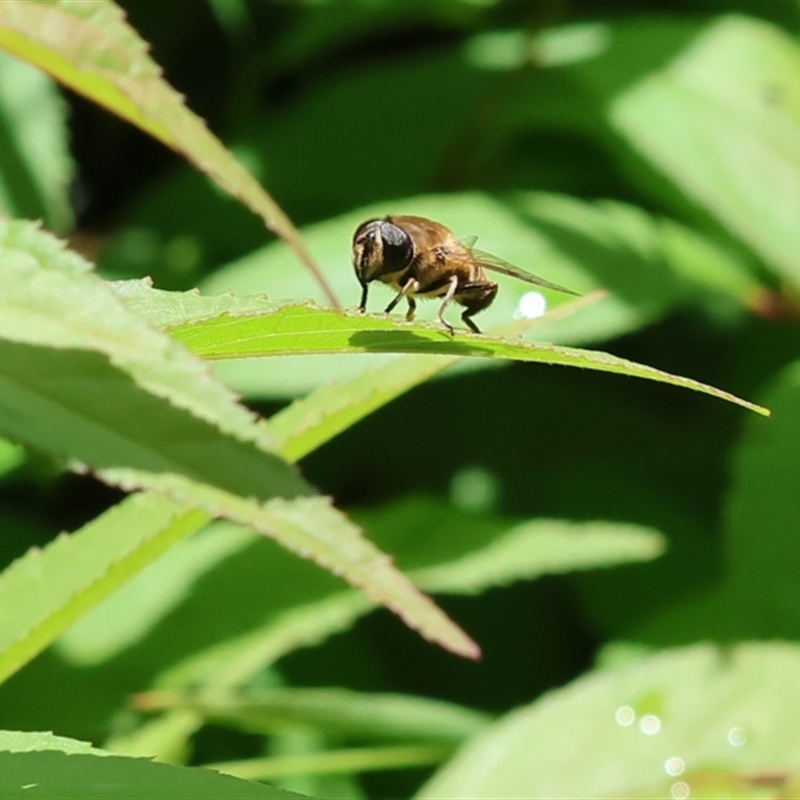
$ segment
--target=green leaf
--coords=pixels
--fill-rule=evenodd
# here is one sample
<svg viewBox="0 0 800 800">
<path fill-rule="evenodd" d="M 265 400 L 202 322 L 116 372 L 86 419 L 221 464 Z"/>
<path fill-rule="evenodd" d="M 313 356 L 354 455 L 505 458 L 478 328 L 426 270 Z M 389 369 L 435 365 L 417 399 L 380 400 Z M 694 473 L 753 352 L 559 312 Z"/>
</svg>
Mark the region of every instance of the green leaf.
<svg viewBox="0 0 800 800">
<path fill-rule="evenodd" d="M 491 76 L 470 68 L 457 47 L 431 47 L 400 60 L 376 57 L 367 69 L 331 70 L 309 91 L 298 93 L 275 114 L 251 94 L 252 113 L 237 126 L 246 146 L 264 166 L 274 192 L 288 207 L 301 208 L 310 218 L 323 219 L 370 202 L 405 197 L 432 183 L 453 183 L 453 149 L 463 130 L 474 125 L 475 101 L 485 91 L 492 92 Z M 393 2 L 366 10 L 374 22 L 360 35 L 357 27 L 347 27 L 348 42 L 376 40 L 375 21 L 383 20 L 387 36 L 399 33 L 401 20 L 386 20 L 392 6 L 403 8 L 409 4 Z M 328 4 L 327 10 L 304 8 L 326 30 L 342 24 L 354 2 Z M 269 70 L 264 76 L 283 73 L 273 58 L 286 44 L 281 36 L 269 53 Z M 454 4 L 411 4 L 411 8 L 446 8 Z M 310 69 L 324 51 L 324 47 L 299 69 Z M 424 135 L 418 135 L 418 120 L 424 120 Z M 364 113 L 365 98 L 370 98 L 370 113 Z M 286 32 L 288 38 L 298 34 L 296 26 Z M 460 159 L 455 174 L 464 175 Z M 345 251 L 342 267 L 350 263 Z M 414 102 L 412 114 L 407 100 Z M 348 247 L 350 235 L 342 242 Z M 394 213 L 386 207 L 381 213 Z"/>
<path fill-rule="evenodd" d="M 660 783 L 636 790 L 625 797 L 657 800 L 663 798 L 682 794 L 688 788 L 693 798 L 707 798 L 711 800 L 724 797 L 733 800 L 785 800 L 796 797 L 800 794 L 800 775 L 786 772 L 778 774 L 770 770 L 754 771 L 737 771 L 712 767 L 691 770 L 682 774 L 679 780 L 665 778 Z"/>
<path fill-rule="evenodd" d="M 182 694 L 170 692 L 152 692 L 137 696 L 137 707 L 144 710 L 187 710 L 200 714 L 207 720 L 232 726 L 243 730 L 268 735 L 290 726 L 310 726 L 325 732 L 368 740 L 396 739 L 412 741 L 416 740 L 463 741 L 485 729 L 491 719 L 489 715 L 461 706 L 436 700 L 406 695 L 366 693 L 334 688 L 300 689 L 244 690 L 240 692 L 219 692 L 212 688 L 199 694 Z"/>
<path fill-rule="evenodd" d="M 289 601 L 269 615 L 266 621 L 241 634 L 202 648 L 164 669 L 153 684 L 158 688 L 181 689 L 188 686 L 212 684 L 219 687 L 232 687 L 247 682 L 284 656 L 301 648 L 321 643 L 336 633 L 347 631 L 361 617 L 376 607 L 366 596 L 352 592 L 329 592 L 318 600 L 292 606 Z"/>
<path fill-rule="evenodd" d="M 654 559 L 665 551 L 665 541 L 658 533 L 635 525 L 606 522 L 575 523 L 566 521 L 541 519 L 523 523 L 514 527 L 482 549 L 441 565 L 415 570 L 412 574 L 416 583 L 434 593 L 479 594 L 487 588 L 506 585 L 518 580 L 529 580 L 545 574 L 556 574 L 578 570 L 600 568 L 620 564 Z"/>
<path fill-rule="evenodd" d="M 420 353 L 487 358 L 500 358 L 574 366 L 653 380 L 700 391 L 768 416 L 768 410 L 692 379 L 676 376 L 601 352 L 521 342 L 511 338 L 463 333 L 451 336 L 439 325 L 400 322 L 395 319 L 326 310 L 308 304 L 288 306 L 252 316 L 222 316 L 205 321 L 171 327 L 170 334 L 202 358 L 217 359 L 296 354 L 313 354 L 342 352 L 357 353 Z"/>
<path fill-rule="evenodd" d="M 374 366 L 347 380 L 318 388 L 305 397 L 297 400 L 270 418 L 268 424 L 270 432 L 276 437 L 286 458 L 294 463 L 374 411 L 457 362 L 457 358 L 442 356 L 407 356 L 380 366 Z"/>
<path fill-rule="evenodd" d="M 798 517 L 796 476 L 800 466 L 800 364 L 796 361 L 784 370 L 765 394 L 765 398 L 775 407 L 775 416 L 769 425 L 749 424 L 734 456 L 733 478 L 725 512 L 729 577 L 733 589 L 759 619 L 759 629 L 765 632 L 764 617 L 771 621 L 769 635 L 794 637 L 800 635 L 800 595 L 797 578 L 797 531 Z"/>
<path fill-rule="evenodd" d="M 305 497 L 296 504 L 279 502 L 277 495 L 308 495 L 312 490 L 275 451 L 274 439 L 223 385 L 212 379 L 203 364 L 132 311 L 90 271 L 87 263 L 29 224 L 0 222 L 0 255 L 5 265 L 0 281 L 0 387 L 0 433 L 34 444 L 55 455 L 71 456 L 98 472 L 104 480 L 127 490 L 150 489 L 183 505 L 188 503 L 206 512 L 204 522 L 221 515 L 271 536 L 296 553 L 312 559 L 359 586 L 380 602 L 386 601 L 407 623 L 456 652 L 475 655 L 477 647 L 389 563 L 389 559 L 363 538 L 360 531 L 323 498 Z"/>
<path fill-rule="evenodd" d="M 704 638 L 723 640 L 769 637 L 794 639 L 800 635 L 800 592 L 798 588 L 797 540 L 798 518 L 796 477 L 800 469 L 800 365 L 796 362 L 784 369 L 765 393 L 765 400 L 774 410 L 774 417 L 765 425 L 761 419 L 751 419 L 734 454 L 732 478 L 724 510 L 725 559 L 723 580 L 702 593 L 669 607 L 637 629 L 636 634 L 648 641 L 675 643 Z"/>
<path fill-rule="evenodd" d="M 150 278 L 112 281 L 107 284 L 123 301 L 128 308 L 146 319 L 162 330 L 177 325 L 209 319 L 227 314 L 246 314 L 262 312 L 271 308 L 278 308 L 279 304 L 271 303 L 265 294 L 257 294 L 246 296 L 238 296 L 231 292 L 214 295 L 203 295 L 198 289 L 182 292 L 154 289 Z"/>
<path fill-rule="evenodd" d="M 146 759 L 137 759 L 69 751 L 59 752 L 54 748 L 44 752 L 0 752 L 0 798 L 29 798 L 102 798 L 106 800 L 129 800 L 195 798 L 222 798 L 229 800 L 256 798 L 287 800 L 300 796 L 290 792 L 218 774 L 210 770 L 181 767 L 156 763 Z"/>
<path fill-rule="evenodd" d="M 589 342 L 630 332 L 655 321 L 673 307 L 700 300 L 755 306 L 763 292 L 744 264 L 711 240 L 672 221 L 655 218 L 632 206 L 611 202 L 589 203 L 560 195 L 533 192 L 516 194 L 505 203 L 484 194 L 458 194 L 414 197 L 362 208 L 303 230 L 313 254 L 338 294 L 357 303 L 360 291 L 350 265 L 349 243 L 356 226 L 364 219 L 392 212 L 409 211 L 443 221 L 459 235 L 478 234 L 480 248 L 580 292 L 599 286 L 609 292 L 608 296 L 564 320 L 557 315 L 538 320 L 526 338 L 567 344 Z M 250 361 L 218 365 L 218 375 L 244 393 L 266 396 L 294 395 L 359 373 L 363 365 L 334 355 L 283 358 L 277 365 Z M 218 271 L 206 281 L 202 290 L 212 293 L 233 291 L 242 297 L 266 291 L 275 304 L 306 297 L 324 300 L 308 276 L 296 269 L 290 249 L 276 242 Z M 497 277 L 501 287 L 494 304 L 478 317 L 481 328 L 488 332 L 519 319 L 531 286 L 501 275 Z M 379 284 L 370 295 L 370 309 L 383 308 L 392 296 Z M 419 319 L 433 319 L 438 305 L 433 303 L 420 306 Z M 567 299 L 551 292 L 546 299 L 560 310 Z M 379 367 L 386 357 L 370 354 L 368 365 Z"/>
<path fill-rule="evenodd" d="M 305 397 L 297 400 L 270 418 L 269 429 L 281 444 L 282 451 L 289 460 L 296 461 L 382 406 L 414 387 L 454 365 L 467 363 L 456 356 L 405 356 L 379 366 L 369 367 L 355 377 L 320 387 Z M 550 324 L 554 327 L 589 308 L 596 298 L 590 296 L 561 306 L 543 317 L 518 324 L 520 332 L 529 332 Z M 558 317 L 557 321 L 551 323 L 552 317 Z"/>
<path fill-rule="evenodd" d="M 72 216 L 67 189 L 73 173 L 73 165 L 67 146 L 66 106 L 52 82 L 38 71 L 0 51 L 0 210 L 11 216 L 45 219 L 50 226 L 63 232 L 72 226 Z"/>
<path fill-rule="evenodd" d="M 61 636 L 57 643 L 58 652 L 71 663 L 86 665 L 101 663 L 142 639 L 158 621 L 186 600 L 196 583 L 209 569 L 252 543 L 256 535 L 253 531 L 231 525 L 208 525 L 191 537 L 179 541 L 156 560 L 131 578 L 113 594 L 82 617 Z M 121 520 L 127 529 L 134 521 L 125 511 L 125 505 L 136 502 L 156 509 L 170 506 L 153 494 L 142 494 L 134 496 L 97 518 L 93 524 L 109 523 L 108 536 L 115 535 L 111 519 Z M 74 542 L 82 537 L 82 532 L 77 532 L 70 537 Z"/>
<path fill-rule="evenodd" d="M 303 263 L 315 274 L 316 268 L 295 228 L 270 196 L 209 131 L 203 121 L 186 108 L 182 97 L 163 79 L 160 69 L 147 53 L 147 45 L 126 22 L 122 10 L 110 0 L 94 0 L 91 4 L 68 0 L 8 0 L 0 4 L 0 47 L 40 68 L 62 83 L 121 117 L 183 155 L 227 192 L 262 217 L 268 228 L 286 240 Z M 328 290 L 328 299 L 336 306 L 336 300 Z M 324 280 L 317 274 L 317 279 L 326 291 Z"/>
<path fill-rule="evenodd" d="M 773 774 L 800 770 L 800 758 L 793 738 L 800 706 L 800 649 L 791 643 L 752 643 L 725 650 L 709 645 L 664 652 L 612 669 L 596 671 L 508 715 L 466 745 L 417 795 L 421 798 L 638 796 L 672 776 L 671 784 L 687 783 L 692 797 L 696 796 L 687 771 L 712 767 L 757 775 L 759 771 Z M 576 752 L 581 756 L 576 769 Z"/>
<path fill-rule="evenodd" d="M 663 539 L 653 531 L 623 524 L 603 523 L 576 523 L 542 520 L 512 525 L 468 512 L 459 512 L 447 503 L 424 497 L 414 497 L 381 509 L 357 515 L 383 549 L 396 554 L 398 562 L 417 584 L 432 592 L 468 594 L 553 572 L 601 567 L 656 558 L 663 548 Z M 302 565 L 298 564 L 266 619 L 251 624 L 245 631 L 200 649 L 165 670 L 155 683 L 159 688 L 172 689 L 211 683 L 218 687 L 239 685 L 260 672 L 263 668 L 296 649 L 321 642 L 334 633 L 347 629 L 375 606 L 360 594 L 337 592 L 335 586 L 310 582 L 302 577 Z M 269 584 L 279 586 L 287 566 L 272 558 L 263 568 L 265 576 L 275 573 Z M 431 537 L 430 530 L 458 530 L 458 536 Z"/>
<path fill-rule="evenodd" d="M 800 286 L 800 274 L 796 257 L 799 241 L 795 222 L 800 212 L 800 196 L 795 189 L 800 179 L 800 52 L 793 38 L 767 22 L 732 14 L 715 21 L 692 46 L 665 68 L 623 93 L 611 108 L 611 121 L 625 137 L 694 201 L 704 207 L 796 288 Z"/>
<path fill-rule="evenodd" d="M 0 681 L 4 680 L 45 648 L 73 622 L 173 544 L 206 523 L 208 516 L 151 495 L 135 495 L 70 536 L 61 536 L 41 550 L 32 550 L 16 561 L 0 574 L 0 607 L 15 610 L 0 616 Z"/>
<path fill-rule="evenodd" d="M 0 439 L 0 478 L 15 469 L 25 461 L 26 457 L 25 449 L 22 447 L 9 441 Z"/>
<path fill-rule="evenodd" d="M 90 265 L 29 223 L 0 221 L 0 258 L 3 262 L 0 293 L 0 433 L 12 439 L 30 443 L 56 456 L 69 456 L 115 480 L 114 469 L 136 470 L 139 486 L 147 485 L 146 473 L 167 475 L 182 472 L 196 480 L 263 499 L 279 494 L 309 493 L 310 489 L 274 451 L 273 440 L 226 387 L 212 379 L 204 365 L 125 306 L 90 270 Z"/>
<path fill-rule="evenodd" d="M 91 744 L 46 732 L 8 731 L 0 729 L 0 752 L 17 753 L 25 752 L 58 751 L 70 754 L 80 753 L 101 756 L 108 755 L 102 750 L 93 748 Z"/>
<path fill-rule="evenodd" d="M 184 511 L 158 497 L 143 495 L 138 502 L 133 499 L 100 517 L 72 538 L 62 538 L 41 553 L 34 551 L 0 575 L 0 597 L 36 597 L 38 602 L 26 604 L 26 613 L 9 617 L 0 646 L 0 678 L 9 676 L 54 640 L 66 627 L 176 541 L 210 521 L 211 517 L 196 510 Z M 334 509 L 327 498 L 309 498 L 281 503 L 276 500 L 261 506 L 241 499 L 221 496 L 219 511 L 278 541 L 282 546 L 325 567 L 366 592 L 373 601 L 387 605 L 421 635 L 460 655 L 476 657 L 478 647 L 424 595 L 343 515 Z M 174 596 L 141 607 L 137 613 L 122 619 L 119 634 L 97 645 L 97 630 L 105 632 L 110 609 L 100 610 L 64 647 L 83 661 L 99 661 L 134 641 L 176 602 Z M 202 506 L 207 493 L 187 482 L 186 497 Z M 196 576 L 206 564 L 231 552 L 235 545 L 208 553 Z M 147 590 L 148 578 L 128 590 L 128 598 Z M 75 558 L 83 559 L 84 570 L 74 569 Z M 144 511 L 137 526 L 134 514 Z M 159 516 L 171 512 L 176 520 Z"/>
<path fill-rule="evenodd" d="M 154 758 L 160 761 L 170 763 L 185 763 L 190 760 L 191 752 L 190 738 L 204 725 L 203 717 L 191 711 L 177 710 L 147 721 L 134 730 L 121 735 L 111 737 L 104 745 L 107 750 L 117 755 Z"/>
<path fill-rule="evenodd" d="M 166 650 L 165 659 L 180 661 L 157 681 L 162 686 L 182 686 L 212 676 L 216 685 L 236 684 L 296 648 L 322 641 L 336 631 L 348 629 L 355 619 L 374 608 L 373 602 L 359 594 L 342 592 L 334 581 L 284 553 L 267 549 L 250 534 L 219 523 L 166 555 L 63 636 L 57 647 L 68 658 L 79 663 L 96 663 L 116 654 L 155 627 L 165 615 L 175 615 L 174 625 L 183 630 L 180 603 L 188 602 L 187 619 L 204 617 L 211 628 L 211 612 L 226 620 L 222 638 L 212 645 L 200 635 L 194 644 L 195 652 Z M 474 594 L 489 587 L 573 569 L 587 569 L 652 559 L 661 553 L 664 541 L 652 531 L 630 525 L 599 522 L 584 524 L 542 519 L 509 527 L 428 499 L 416 498 L 382 511 L 360 516 L 388 552 L 394 552 L 419 585 L 438 592 Z M 242 584 L 241 571 L 234 569 L 198 607 L 188 594 L 189 587 L 215 567 L 239 552 L 272 593 L 260 596 L 261 612 L 236 588 Z M 431 529 L 459 529 L 459 536 L 440 539 L 427 535 Z M 242 619 L 245 609 L 250 609 L 238 633 L 232 635 L 230 619 Z M 158 648 L 163 651 L 177 637 L 165 630 Z"/>
<path fill-rule="evenodd" d="M 480 651 L 475 643 L 465 634 L 428 598 L 416 589 L 413 583 L 393 566 L 391 558 L 383 553 L 362 535 L 361 530 L 333 507 L 328 498 L 314 497 L 286 501 L 276 498 L 260 506 L 231 496 L 224 498 L 221 494 L 216 497 L 225 516 L 270 536 L 291 551 L 312 560 L 361 589 L 374 601 L 385 605 L 393 611 L 410 627 L 426 638 L 457 654 L 472 658 L 478 657 Z M 194 487 L 186 486 L 187 496 L 200 505 L 204 502 L 205 491 L 192 491 Z"/>
<path fill-rule="evenodd" d="M 710 298 L 727 298 L 744 307 L 753 305 L 763 291 L 751 268 L 712 239 L 671 219 L 656 217 L 633 205 L 606 200 L 589 203 L 567 196 L 542 193 L 526 193 L 515 197 L 515 206 L 529 222 L 562 256 L 590 273 L 599 285 L 615 295 L 639 325 L 656 320 L 670 309 L 686 302 Z"/>
<path fill-rule="evenodd" d="M 205 765 L 210 769 L 249 780 L 274 780 L 290 777 L 316 775 L 349 774 L 434 765 L 439 763 L 449 755 L 453 745 L 438 743 L 428 743 L 421 745 L 408 745 L 354 748 L 252 759 L 247 759 Z M 348 792 L 347 797 L 352 797 L 352 793 Z"/>
<path fill-rule="evenodd" d="M 3 436 L 38 447 L 56 457 L 74 457 L 84 469 L 91 468 L 107 481 L 127 489 L 156 488 L 167 493 L 186 480 L 206 481 L 208 486 L 264 498 L 276 495 L 292 496 L 312 491 L 283 460 L 250 442 L 243 442 L 212 424 L 154 395 L 156 380 L 148 391 L 136 385 L 135 377 L 112 365 L 105 355 L 78 349 L 60 350 L 0 340 L 0 432 Z M 201 391 L 209 388 L 210 380 L 203 386 L 200 380 L 192 381 L 175 368 L 172 388 L 167 381 L 160 382 L 173 403 L 194 384 Z M 165 354 L 154 353 L 153 364 L 168 365 Z M 224 424 L 225 406 L 220 406 L 220 427 Z"/>
</svg>

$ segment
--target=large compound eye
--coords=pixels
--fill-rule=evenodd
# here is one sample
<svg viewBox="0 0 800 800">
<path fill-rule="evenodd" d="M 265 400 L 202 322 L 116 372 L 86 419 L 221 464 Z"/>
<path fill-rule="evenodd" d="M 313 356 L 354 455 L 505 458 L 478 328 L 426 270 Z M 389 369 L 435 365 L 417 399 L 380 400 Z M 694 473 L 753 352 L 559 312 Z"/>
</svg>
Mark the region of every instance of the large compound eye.
<svg viewBox="0 0 800 800">
<path fill-rule="evenodd" d="M 358 226 L 353 236 L 352 255 L 353 264 L 360 278 L 366 279 L 374 269 L 375 264 L 381 260 L 381 248 L 379 243 L 381 219 L 370 219 Z"/>
<path fill-rule="evenodd" d="M 374 218 L 361 223 L 356 230 L 353 237 L 353 246 L 360 245 L 367 241 L 374 241 L 376 235 L 380 228 L 381 220 Z"/>
<path fill-rule="evenodd" d="M 388 221 L 383 221 L 380 225 L 380 231 L 383 247 L 383 272 L 390 273 L 399 271 L 407 267 L 413 258 L 414 250 L 412 241 L 408 233 L 396 225 Z"/>
</svg>

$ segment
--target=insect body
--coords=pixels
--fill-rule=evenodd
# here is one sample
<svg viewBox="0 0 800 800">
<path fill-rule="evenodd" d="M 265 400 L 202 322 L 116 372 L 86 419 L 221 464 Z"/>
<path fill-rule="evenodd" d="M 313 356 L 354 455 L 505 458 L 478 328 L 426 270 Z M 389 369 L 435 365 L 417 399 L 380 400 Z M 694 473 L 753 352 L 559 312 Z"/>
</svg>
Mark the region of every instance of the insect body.
<svg viewBox="0 0 800 800">
<path fill-rule="evenodd" d="M 485 270 L 493 270 L 539 286 L 574 295 L 575 292 L 517 268 L 499 258 L 472 248 L 456 238 L 452 231 L 440 223 L 419 216 L 390 216 L 380 219 L 370 219 L 360 225 L 354 234 L 352 255 L 355 272 L 363 289 L 359 309 L 365 311 L 369 284 L 377 279 L 395 289 L 397 294 L 385 310 L 389 314 L 404 297 L 408 303 L 407 320 L 412 320 L 416 310 L 416 298 L 443 298 L 438 313 L 439 320 L 452 335 L 455 329 L 442 317 L 445 310 L 453 300 L 466 308 L 460 318 L 474 332 L 481 333 L 471 317 L 490 306 L 497 293 L 498 285 L 487 278 Z"/>
</svg>

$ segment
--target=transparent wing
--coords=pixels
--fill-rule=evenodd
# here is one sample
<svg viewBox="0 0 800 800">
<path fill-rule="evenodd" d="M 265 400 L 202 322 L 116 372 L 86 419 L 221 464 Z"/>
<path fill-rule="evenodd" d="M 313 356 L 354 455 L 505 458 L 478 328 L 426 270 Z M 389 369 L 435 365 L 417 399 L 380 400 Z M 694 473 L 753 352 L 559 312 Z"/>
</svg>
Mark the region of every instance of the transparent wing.
<svg viewBox="0 0 800 800">
<path fill-rule="evenodd" d="M 486 252 L 474 248 L 470 250 L 481 266 L 489 270 L 501 273 L 541 287 L 576 296 L 580 296 L 577 292 L 518 268 L 498 257 Z"/>
</svg>

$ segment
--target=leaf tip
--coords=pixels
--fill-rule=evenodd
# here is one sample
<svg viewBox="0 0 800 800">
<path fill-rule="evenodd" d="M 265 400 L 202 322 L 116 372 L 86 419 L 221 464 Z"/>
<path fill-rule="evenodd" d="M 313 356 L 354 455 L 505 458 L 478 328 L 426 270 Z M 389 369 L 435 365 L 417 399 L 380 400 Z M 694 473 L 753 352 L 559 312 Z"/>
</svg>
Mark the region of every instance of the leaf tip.
<svg viewBox="0 0 800 800">
<path fill-rule="evenodd" d="M 474 641 L 470 640 L 471 647 L 467 653 L 466 651 L 463 655 L 473 661 L 477 662 L 482 659 L 482 652 L 480 646 L 476 643 Z"/>
<path fill-rule="evenodd" d="M 462 634 L 457 641 L 452 640 L 445 642 L 441 640 L 439 642 L 443 647 L 452 653 L 475 662 L 482 660 L 482 652 L 480 646 L 472 639 L 461 631 L 458 631 Z"/>
</svg>

